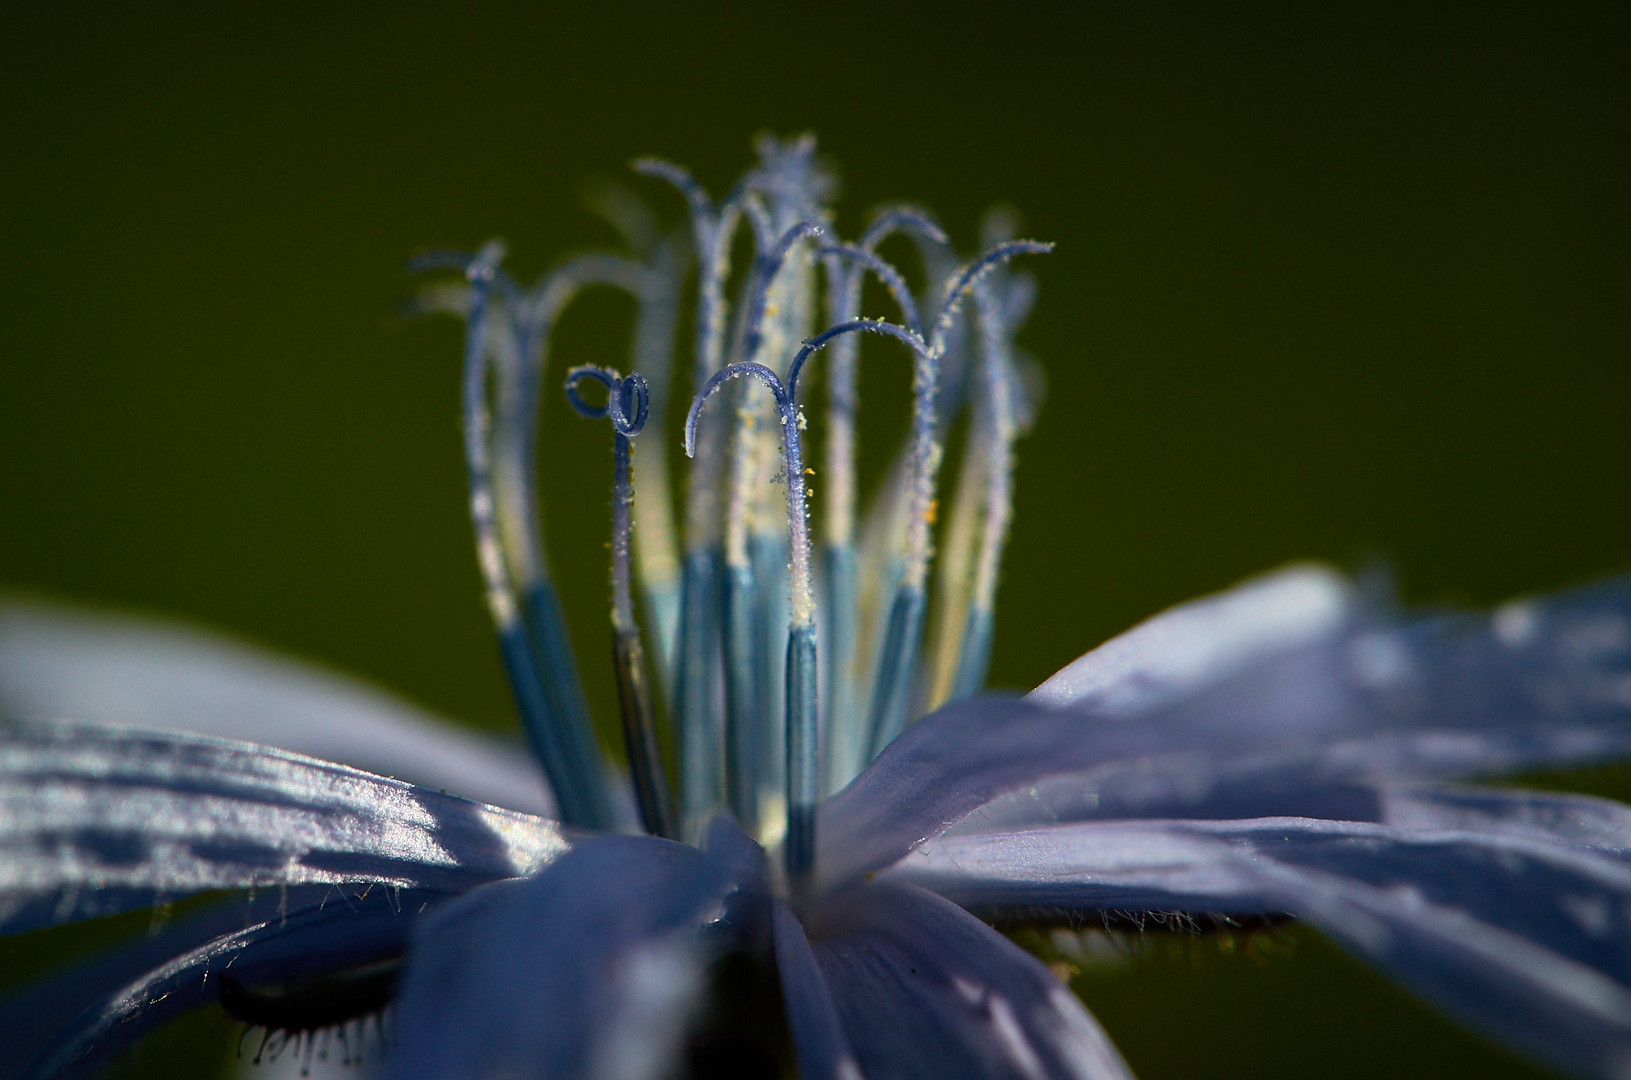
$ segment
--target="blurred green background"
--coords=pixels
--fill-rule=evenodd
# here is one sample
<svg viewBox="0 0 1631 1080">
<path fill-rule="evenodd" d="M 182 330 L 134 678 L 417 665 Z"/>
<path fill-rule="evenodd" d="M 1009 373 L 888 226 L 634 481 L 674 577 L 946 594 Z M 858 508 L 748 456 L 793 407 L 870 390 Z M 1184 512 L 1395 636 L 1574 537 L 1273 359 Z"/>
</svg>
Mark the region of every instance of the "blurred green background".
<svg viewBox="0 0 1631 1080">
<path fill-rule="evenodd" d="M 852 236 L 872 205 L 908 197 L 933 207 L 966 250 L 985 207 L 1005 200 L 1058 252 L 1034 263 L 1042 296 L 1021 342 L 1047 364 L 1051 391 L 1039 429 L 1021 448 L 1018 515 L 1002 589 L 993 683 L 1029 687 L 1094 643 L 1163 606 L 1299 556 L 1391 565 L 1410 602 L 1477 604 L 1631 569 L 1631 10 L 1620 4 L 1325 8 L 1256 5 L 1222 15 L 1164 6 L 652 9 L 604 1 L 578 8 L 455 6 L 13 7 L 0 48 L 0 343 L 0 585 L 188 616 L 354 671 L 450 715 L 499 729 L 512 722 L 470 550 L 457 415 L 459 330 L 451 320 L 402 320 L 409 253 L 503 236 L 524 277 L 609 235 L 581 206 L 584 189 L 648 152 L 682 161 L 719 192 L 748 164 L 753 133 L 815 131 L 843 174 L 839 231 Z M 1486 1062 L 1474 1044 L 1315 942 L 1292 959 L 1143 965 L 1085 991 L 1144 1076 L 1369 1072 L 1429 1075 Z M 605 656 L 606 431 L 546 406 L 546 533 L 581 657 Z M 601 299 L 567 316 L 556 362 L 622 362 L 625 309 Z M 884 351 L 868 369 L 883 401 L 899 400 L 903 364 Z M 879 450 L 905 422 L 874 407 L 862 436 Z M 672 221 L 678 201 L 658 185 L 631 180 Z M 588 664 L 593 700 L 609 713 L 610 679 Z M 1308 964 L 1312 990 L 1286 986 Z"/>
</svg>

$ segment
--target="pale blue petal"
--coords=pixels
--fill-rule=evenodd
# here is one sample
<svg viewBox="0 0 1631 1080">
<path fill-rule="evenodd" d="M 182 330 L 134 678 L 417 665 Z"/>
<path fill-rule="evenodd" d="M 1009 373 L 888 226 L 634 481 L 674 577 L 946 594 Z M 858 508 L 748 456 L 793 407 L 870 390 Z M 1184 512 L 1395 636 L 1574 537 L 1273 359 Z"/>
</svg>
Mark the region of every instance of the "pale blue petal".
<svg viewBox="0 0 1631 1080">
<path fill-rule="evenodd" d="M 1133 718 L 1219 738 L 1224 747 L 1289 738 L 1351 744 L 1375 766 L 1484 771 L 1588 759 L 1631 750 L 1631 579 L 1612 580 L 1567 593 L 1509 603 L 1486 614 L 1436 616 L 1403 621 L 1386 606 L 1361 604 L 1329 574 L 1299 568 L 1161 615 L 1079 660 L 1031 695 L 1032 701 L 1065 706 L 1102 722 Z M 1416 737 L 1427 730 L 1443 734 L 1436 744 Z"/>
<path fill-rule="evenodd" d="M 862 1073 L 872 1078 L 999 1078 L 1104 1080 L 1132 1075 L 1106 1035 L 1071 992 L 1042 964 L 965 911 L 931 893 L 908 886 L 863 886 L 823 904 L 809 925 L 815 955 Z"/>
<path fill-rule="evenodd" d="M 979 814 L 959 828 L 916 848 L 883 876 L 932 889 L 970 908 L 989 912 L 1187 909 L 1197 911 L 1257 913 L 1281 910 L 1279 894 L 1252 869 L 1264 836 L 1280 829 L 1283 845 L 1295 842 L 1313 850 L 1332 837 L 1364 844 L 1421 845 L 1447 836 L 1485 845 L 1529 845 L 1552 854 L 1581 852 L 1611 868 L 1627 860 L 1631 836 L 1631 807 L 1594 797 L 1515 790 L 1378 785 L 1367 788 L 1366 818 L 1342 820 L 1267 813 L 1247 819 L 1111 820 L 993 830 L 978 830 Z M 1361 801 L 1351 794 L 1342 800 L 1357 808 Z M 1423 864 L 1423 874 L 1436 873 L 1434 866 Z M 1261 808 L 1270 810 L 1274 800 L 1265 798 Z M 1292 803 L 1316 802 L 1313 794 Z"/>
<path fill-rule="evenodd" d="M 567 844 L 558 826 L 548 821 L 485 806 L 363 772 L 278 751 L 201 736 L 142 732 L 88 725 L 0 722 L 0 931 L 12 932 L 47 922 L 108 913 L 211 889 L 354 882 L 458 892 L 485 881 L 531 871 L 563 852 Z"/>
<path fill-rule="evenodd" d="M 1570 592 L 1513 601 L 1487 614 L 1403 619 L 1390 607 L 1367 598 L 1333 570 L 1315 565 L 1296 565 L 1163 612 L 1082 656 L 1027 695 L 1032 702 L 1120 718 L 1153 713 L 1246 675 L 1250 686 L 1280 658 L 1302 657 L 1293 670 L 1305 683 L 1301 697 L 1321 707 L 1302 721 L 1327 728 L 1354 709 L 1393 722 L 1425 715 L 1424 706 L 1450 706 L 1455 715 L 1443 724 L 1459 727 L 1484 716 L 1507 721 L 1543 716 L 1569 721 L 1605 709 L 1631 710 L 1631 579 L 1611 580 Z"/>
<path fill-rule="evenodd" d="M 310 978 L 373 964 L 390 963 L 400 959 L 412 926 L 434 894 L 410 890 L 375 889 L 365 896 L 330 896 L 326 902 L 287 913 L 212 940 L 172 958 L 95 1001 L 50 1038 L 23 1076 L 33 1080 L 54 1080 L 93 1075 L 97 1069 L 155 1027 L 195 1007 L 219 1000 L 224 976 L 246 986 Z M 27 1061 L 18 1045 L 7 1043 L 7 1060 L 20 1065 Z"/>
<path fill-rule="evenodd" d="M 1008 792 L 1058 772 L 1081 770 L 1100 756 L 1093 729 L 1071 714 L 1015 700 L 987 697 L 954 703 L 916 722 L 892 742 L 853 782 L 819 806 L 816 868 L 825 889 L 832 889 L 896 862 L 915 845 L 937 835 L 975 809 Z"/>
<path fill-rule="evenodd" d="M 1085 654 L 1038 686 L 1028 697 L 1037 703 L 1060 707 L 1091 707 L 1110 715 L 1132 715 L 1193 694 L 1259 662 L 1338 635 L 1363 613 L 1355 587 L 1333 569 L 1315 564 L 1297 564 L 1245 582 L 1229 590 L 1181 604 L 1152 617 Z"/>
<path fill-rule="evenodd" d="M 821 811 L 822 874 L 833 884 L 888 865 L 921 839 L 935 837 L 977 808 L 993 823 L 1020 824 L 1095 817 L 1217 817 L 1239 815 L 1254 792 L 1318 791 L 1318 785 L 1381 778 L 1446 778 L 1583 762 L 1631 753 L 1631 583 L 1621 581 L 1558 597 L 1509 605 L 1486 617 L 1440 617 L 1395 629 L 1375 620 L 1349 618 L 1339 631 L 1283 651 L 1260 652 L 1187 697 L 1163 691 L 1160 702 L 1130 716 L 1085 703 L 1061 710 L 1028 701 L 990 699 L 954 704 L 913 725 Z"/>
<path fill-rule="evenodd" d="M 537 877 L 485 886 L 454 902 L 417 932 L 395 1009 L 396 1040 L 385 1073 L 394 1080 L 554 1076 L 601 1080 L 632 1080 L 669 1075 L 679 1064 L 679 1046 L 703 992 L 704 939 L 727 912 L 727 899 L 738 885 L 717 861 L 696 849 L 651 837 L 608 836 L 585 839 Z"/>
<path fill-rule="evenodd" d="M 802 926 L 785 902 L 776 900 L 773 909 L 773 936 L 775 960 L 801 1080 L 861 1080 L 861 1074 L 825 977 L 815 957 Z"/>
<path fill-rule="evenodd" d="M 1445 835 L 1409 839 L 1324 837 L 1305 843 L 1266 835 L 1255 840 L 1266 852 L 1256 869 L 1267 885 L 1279 887 L 1287 907 L 1428 998 L 1492 1037 L 1571 1070 L 1605 1078 L 1631 1075 L 1631 870 L 1624 860 L 1584 849 L 1560 850 L 1528 841 Z"/>
<path fill-rule="evenodd" d="M 1246 913 L 1287 912 L 1306 919 L 1467 1022 L 1527 1052 L 1592 1075 L 1620 1076 L 1631 1059 L 1631 809 L 1594 798 L 1493 790 L 1420 790 L 1379 788 L 1377 822 L 1272 817 L 1238 821 L 1104 821 L 995 833 L 950 835 L 913 853 L 885 877 L 934 889 L 976 909 L 1016 915 L 1114 909 Z"/>
<path fill-rule="evenodd" d="M 217 635 L 173 623 L 14 600 L 0 602 L 0 718 L 88 720 L 158 730 L 183 730 L 274 746 L 326 760 L 338 761 L 487 803 L 552 817 L 555 809 L 541 774 L 525 750 L 457 729 L 418 708 L 358 680 Z"/>
<path fill-rule="evenodd" d="M 974 911 L 1052 917 L 1101 910 L 1182 910 L 1241 914 L 1280 911 L 1277 900 L 1244 865 L 1230 839 L 1242 823 L 1152 820 L 1092 822 L 1024 828 L 1004 831 L 949 834 L 921 845 L 879 877 L 924 886 Z M 1252 819 L 1283 822 L 1288 829 L 1331 824 L 1317 819 Z M 1208 830 L 1209 825 L 1227 830 L 1222 837 Z"/>
</svg>

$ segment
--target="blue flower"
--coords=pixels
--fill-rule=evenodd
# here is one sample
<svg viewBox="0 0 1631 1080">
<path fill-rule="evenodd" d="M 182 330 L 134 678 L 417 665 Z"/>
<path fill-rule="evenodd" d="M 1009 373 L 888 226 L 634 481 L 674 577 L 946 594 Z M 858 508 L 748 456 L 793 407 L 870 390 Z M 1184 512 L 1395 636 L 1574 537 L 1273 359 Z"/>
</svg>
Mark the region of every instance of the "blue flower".
<svg viewBox="0 0 1631 1080">
<path fill-rule="evenodd" d="M 1007 260 L 1043 250 L 994 218 L 984 254 L 959 266 L 935 222 L 910 207 L 884 210 L 852 245 L 829 241 L 828 180 L 808 140 L 763 143 L 759 165 L 717 205 L 682 169 L 640 162 L 687 196 L 688 228 L 662 235 L 632 203 L 615 206 L 635 255 L 580 257 L 525 290 L 499 268 L 500 249 L 428 257 L 464 274 L 423 299 L 466 318 L 465 432 L 478 554 L 523 727 L 549 784 L 493 750 L 343 680 L 172 631 L 17 604 L 0 612 L 0 785 L 0 930 L 8 932 L 201 895 L 150 933 L 56 975 L 0 1010 L 0 1033 L 38 1076 L 84 1074 L 161 1021 L 205 1003 L 304 1043 L 389 1008 L 388 1077 L 662 1077 L 683 1069 L 784 1071 L 778 1038 L 734 1034 L 723 1001 L 777 999 L 803 1077 L 1118 1077 L 1129 1073 L 1108 1037 L 1050 970 L 981 921 L 1169 912 L 1302 918 L 1450 1012 L 1518 1050 L 1588 1076 L 1631 1074 L 1631 809 L 1600 799 L 1461 785 L 1467 777 L 1622 757 L 1631 751 L 1631 582 L 1508 605 L 1487 616 L 1407 617 L 1329 569 L 1298 565 L 1161 614 L 1079 658 L 1024 698 L 983 696 L 998 568 L 1009 523 L 1013 445 L 1035 410 L 1037 383 L 1012 343 L 1033 291 Z M 590 283 L 628 289 L 641 305 L 631 373 L 578 367 L 566 379 L 572 404 L 613 424 L 612 624 L 627 781 L 608 771 L 588 718 L 540 542 L 533 464 L 550 325 L 564 303 Z M 856 343 L 863 332 L 894 338 L 914 366 L 912 429 L 873 509 L 856 513 Z M 672 519 L 664 456 L 634 451 L 662 444 L 676 318 L 689 265 L 699 279 L 683 528 Z M 800 374 L 826 362 L 825 485 L 819 540 L 809 535 Z M 940 569 L 929 577 L 944 437 L 965 404 L 970 415 L 955 497 L 939 525 Z M 920 296 L 876 248 L 897 231 L 918 245 L 931 287 Z M 885 285 L 900 322 L 859 318 L 863 274 Z M 757 255 L 727 306 L 731 243 L 745 224 Z M 823 270 L 826 330 L 817 333 L 816 267 Z M 350 759 L 422 786 L 327 762 Z"/>
</svg>

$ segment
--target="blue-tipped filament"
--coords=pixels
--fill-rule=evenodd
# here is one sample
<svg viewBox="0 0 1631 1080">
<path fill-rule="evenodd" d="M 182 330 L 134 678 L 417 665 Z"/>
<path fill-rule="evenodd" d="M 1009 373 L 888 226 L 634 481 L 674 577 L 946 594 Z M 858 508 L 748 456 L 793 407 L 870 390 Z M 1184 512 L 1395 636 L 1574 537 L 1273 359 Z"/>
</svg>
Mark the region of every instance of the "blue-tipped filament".
<svg viewBox="0 0 1631 1080">
<path fill-rule="evenodd" d="M 586 417 L 610 417 L 614 431 L 614 463 L 611 585 L 612 589 L 613 658 L 624 741 L 641 823 L 649 834 L 674 837 L 667 784 L 662 765 L 640 631 L 634 615 L 630 568 L 632 489 L 632 439 L 645 427 L 650 410 L 650 393 L 645 379 L 637 373 L 625 378 L 609 368 L 581 366 L 569 371 L 564 389 L 572 407 Z M 578 383 L 585 378 L 600 382 L 609 393 L 605 406 L 590 405 L 578 393 Z"/>
<path fill-rule="evenodd" d="M 501 539 L 493 478 L 489 382 L 494 354 L 489 346 L 488 321 L 492 317 L 492 290 L 503 248 L 495 242 L 468 260 L 466 272 L 469 288 L 465 350 L 464 397 L 465 448 L 473 526 L 489 606 L 498 631 L 501 653 L 526 735 L 551 784 L 561 819 L 570 824 L 606 829 L 616 824 L 585 711 L 575 711 L 572 690 L 578 686 L 576 668 L 568 659 L 565 630 L 557 608 L 533 611 L 537 619 L 523 619 L 510 562 Z"/>
<path fill-rule="evenodd" d="M 860 707 L 855 674 L 859 608 L 857 555 L 855 550 L 856 460 L 855 435 L 857 337 L 847 335 L 834 341 L 827 366 L 828 410 L 826 429 L 827 489 L 823 560 L 825 575 L 823 642 L 826 659 L 825 699 L 832 716 L 850 716 Z M 882 279 L 901 309 L 906 327 L 921 335 L 917 306 L 898 271 L 875 255 L 876 246 L 896 231 L 905 232 L 931 246 L 947 245 L 950 240 L 927 213 L 907 206 L 879 212 L 855 245 L 834 245 L 824 250 L 827 324 L 838 325 L 858 318 L 864 272 L 869 269 Z M 857 732 L 852 725 L 834 724 L 823 745 L 824 791 L 835 791 L 865 754 Z"/>
<path fill-rule="evenodd" d="M 775 685 L 786 677 L 773 641 L 782 622 L 775 601 L 786 560 L 781 522 L 766 482 L 774 473 L 779 436 L 759 424 L 762 390 L 749 380 L 738 400 L 731 442 L 724 550 L 722 633 L 724 654 L 726 791 L 728 806 L 744 829 L 760 835 L 777 815 L 765 813 L 767 804 L 776 798 L 778 720 L 784 720 Z M 773 350 L 787 337 L 784 317 L 790 306 L 771 299 L 788 295 L 789 258 L 798 242 L 822 233 L 819 224 L 802 219 L 776 235 L 772 230 L 769 212 L 752 193 L 743 201 L 760 246 L 744 299 L 738 363 L 754 363 L 767 341 Z"/>
<path fill-rule="evenodd" d="M 794 395 L 799 367 L 811 348 L 808 344 L 790 366 L 787 386 L 768 367 L 753 361 L 738 362 L 717 372 L 694 398 L 686 421 L 685 446 L 688 456 L 695 452 L 697 424 L 704 402 L 727 381 L 746 376 L 759 380 L 773 395 L 782 436 L 788 509 L 790 601 L 785 682 L 787 824 L 784 845 L 784 863 L 790 878 L 796 881 L 806 878 L 814 863 L 815 809 L 819 794 L 817 739 L 817 644 L 800 432 L 801 418 Z"/>
<path fill-rule="evenodd" d="M 646 832 L 696 842 L 715 814 L 728 813 L 766 846 L 779 844 L 787 881 L 796 897 L 815 872 L 818 800 L 851 780 L 914 717 L 940 701 L 980 690 L 989 662 L 994 594 L 1011 514 L 1014 440 L 1026 425 L 1029 397 L 1011 337 L 1029 301 L 1025 281 L 1000 270 L 1015 255 L 1049 250 L 1049 245 L 1008 240 L 958 268 L 946 235 L 924 212 L 900 207 L 880 212 L 854 243 L 831 238 L 830 181 L 808 139 L 760 144 L 761 162 L 719 202 L 678 165 L 642 160 L 635 169 L 675 186 L 686 201 L 685 231 L 666 235 L 627 198 L 611 208 L 635 254 L 579 256 L 527 290 L 503 273 L 497 244 L 474 255 L 435 252 L 420 263 L 463 270 L 463 281 L 427 291 L 419 306 L 465 317 L 465 446 L 478 557 L 505 664 L 529 741 L 549 778 L 564 822 L 601 828 L 624 826 L 603 767 L 539 540 L 536 423 L 551 329 L 562 307 L 585 286 L 610 285 L 634 294 L 640 310 L 630 376 L 602 366 L 572 368 L 565 393 L 581 414 L 610 419 L 614 432 L 611 564 L 613 668 L 634 805 Z M 911 431 L 862 531 L 856 477 L 857 354 L 866 335 L 893 337 L 912 357 Z M 691 461 L 675 526 L 659 439 L 675 374 L 678 311 L 692 265 L 698 282 L 684 448 Z M 822 578 L 814 571 L 799 385 L 810 359 L 827 351 Z M 966 404 L 971 416 L 956 503 L 945 526 L 936 526 L 936 491 L 946 430 Z M 918 244 L 925 277 L 910 279 L 877 252 L 897 232 Z M 881 283 L 900 321 L 860 317 L 865 279 Z M 660 708 L 670 717 L 677 769 L 671 799 L 656 719 Z M 643 445 L 640 531 L 634 532 L 633 439 L 644 431 Z M 754 264 L 732 278 L 731 251 L 744 227 L 754 241 Z M 936 533 L 948 557 L 928 592 Z M 586 381 L 606 389 L 604 405 L 584 400 Z M 659 680 L 647 676 L 644 647 L 658 660 Z M 821 285 L 828 329 L 815 332 Z M 636 622 L 636 589 L 640 589 L 649 625 Z M 724 389 L 727 402 L 703 408 Z"/>
<path fill-rule="evenodd" d="M 721 707 L 721 605 L 724 573 L 722 480 L 726 466 L 725 429 L 716 424 L 703 435 L 694 457 L 685 493 L 685 529 L 671 709 L 678 735 L 680 770 L 679 814 L 684 835 L 698 837 L 724 799 L 724 719 Z M 731 243 L 742 216 L 740 201 L 731 197 L 718 206 L 686 170 L 664 160 L 644 159 L 634 162 L 635 171 L 670 182 L 685 197 L 698 275 L 692 382 L 697 390 L 723 365 L 727 322 L 725 284 L 729 272 Z"/>
</svg>

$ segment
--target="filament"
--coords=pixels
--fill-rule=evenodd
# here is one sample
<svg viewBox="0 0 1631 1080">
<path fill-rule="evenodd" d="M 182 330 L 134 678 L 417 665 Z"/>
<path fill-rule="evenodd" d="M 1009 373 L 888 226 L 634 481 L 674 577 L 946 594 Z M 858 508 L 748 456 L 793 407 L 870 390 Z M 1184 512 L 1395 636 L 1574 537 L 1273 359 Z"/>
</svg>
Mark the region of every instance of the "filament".
<svg viewBox="0 0 1631 1080">
<path fill-rule="evenodd" d="M 493 489 L 488 386 L 490 353 L 487 336 L 490 289 L 503 248 L 494 242 L 468 261 L 466 275 L 469 286 L 465 353 L 464 396 L 465 451 L 469 479 L 471 515 L 488 602 L 499 634 L 501 653 L 527 737 L 551 784 L 563 822 L 602 829 L 614 823 L 592 743 L 587 743 L 587 726 L 579 739 L 572 729 L 573 718 L 551 700 L 540 664 L 537 630 L 522 620 L 500 537 Z"/>
<path fill-rule="evenodd" d="M 564 388 L 570 404 L 583 416 L 610 418 L 614 431 L 614 462 L 611 578 L 612 588 L 613 658 L 622 726 L 629 766 L 642 824 L 652 835 L 674 837 L 674 833 L 639 628 L 635 620 L 630 582 L 630 546 L 632 494 L 632 438 L 644 428 L 650 411 L 649 389 L 643 377 L 634 373 L 625 378 L 610 368 L 583 366 L 570 370 Z M 585 378 L 599 382 L 609 391 L 605 406 L 587 404 L 578 391 L 578 383 Z"/>
<path fill-rule="evenodd" d="M 792 390 L 797 387 L 791 375 L 813 348 L 807 344 L 791 367 L 786 387 L 772 370 L 756 362 L 735 363 L 715 374 L 695 397 L 686 420 L 685 443 L 688 455 L 695 449 L 697 422 L 703 405 L 725 382 L 746 376 L 761 382 L 774 397 L 781 429 L 786 473 L 790 589 L 791 593 L 785 687 L 787 830 L 783 851 L 789 878 L 803 882 L 812 870 L 814 856 L 815 806 L 819 797 L 817 731 L 818 701 L 816 692 L 817 656 L 800 432 L 801 419 Z"/>
</svg>

